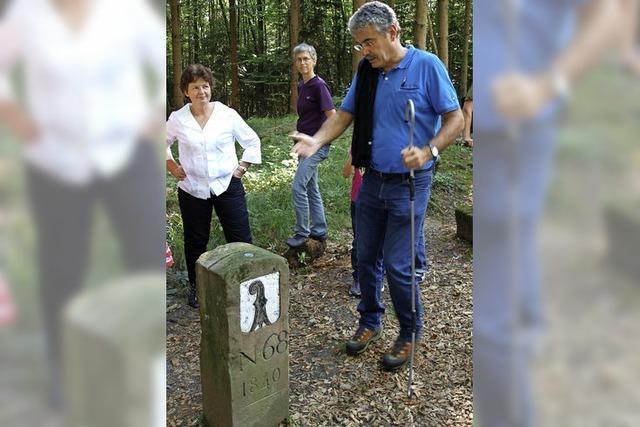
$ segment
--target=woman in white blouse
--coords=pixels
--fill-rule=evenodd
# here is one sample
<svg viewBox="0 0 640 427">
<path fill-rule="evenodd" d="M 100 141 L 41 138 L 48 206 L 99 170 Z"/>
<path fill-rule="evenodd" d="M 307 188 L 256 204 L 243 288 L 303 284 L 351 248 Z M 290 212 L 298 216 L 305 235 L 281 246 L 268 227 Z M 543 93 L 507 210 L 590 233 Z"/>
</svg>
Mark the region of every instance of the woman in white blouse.
<svg viewBox="0 0 640 427">
<path fill-rule="evenodd" d="M 219 102 L 211 102 L 212 74 L 209 68 L 199 64 L 191 64 L 183 71 L 180 83 L 181 91 L 191 101 L 179 110 L 171 113 L 167 122 L 167 170 L 179 180 L 178 198 L 183 223 L 185 255 L 190 286 L 189 305 L 198 307 L 195 283 L 195 263 L 199 256 L 206 251 L 211 225 L 212 213 L 214 209 L 221 224 L 227 242 L 252 242 L 244 189 L 241 179 L 251 165 L 261 163 L 260 140 L 256 133 L 247 125 L 236 111 Z M 174 160 L 170 148 L 174 141 L 178 141 L 179 164 Z M 235 140 L 244 148 L 242 157 L 239 162 L 235 150 Z"/>
</svg>

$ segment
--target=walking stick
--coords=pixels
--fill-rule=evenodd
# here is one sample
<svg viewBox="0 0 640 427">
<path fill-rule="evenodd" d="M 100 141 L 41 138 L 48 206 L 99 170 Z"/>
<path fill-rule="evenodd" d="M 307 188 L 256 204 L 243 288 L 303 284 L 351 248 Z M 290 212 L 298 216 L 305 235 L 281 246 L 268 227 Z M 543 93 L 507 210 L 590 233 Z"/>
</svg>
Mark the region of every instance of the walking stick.
<svg viewBox="0 0 640 427">
<path fill-rule="evenodd" d="M 415 190 L 414 169 L 411 167 L 409 178 L 410 200 L 410 212 L 411 218 L 410 222 L 411 234 L 411 300 L 412 322 L 412 336 L 411 340 L 412 344 L 409 365 L 409 373 L 407 389 L 408 397 L 412 398 L 413 366 L 415 350 L 417 316 L 416 315 L 416 273 L 415 258 L 416 254 L 415 243 Z M 415 109 L 413 101 L 409 98 L 405 110 L 405 122 L 408 122 L 410 126 L 409 135 L 409 148 L 413 147 L 413 140 L 415 125 Z"/>
</svg>

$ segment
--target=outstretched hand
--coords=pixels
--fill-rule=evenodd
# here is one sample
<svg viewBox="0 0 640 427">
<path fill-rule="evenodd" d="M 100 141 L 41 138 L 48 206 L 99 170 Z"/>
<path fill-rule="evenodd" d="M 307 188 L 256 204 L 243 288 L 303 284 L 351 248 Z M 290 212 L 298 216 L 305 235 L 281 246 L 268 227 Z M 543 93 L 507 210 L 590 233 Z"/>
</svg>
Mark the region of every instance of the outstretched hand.
<svg viewBox="0 0 640 427">
<path fill-rule="evenodd" d="M 289 137 L 296 142 L 291 152 L 304 158 L 308 158 L 317 152 L 320 147 L 319 142 L 314 138 L 308 135 L 298 132 L 294 132 L 289 135 Z"/>
</svg>

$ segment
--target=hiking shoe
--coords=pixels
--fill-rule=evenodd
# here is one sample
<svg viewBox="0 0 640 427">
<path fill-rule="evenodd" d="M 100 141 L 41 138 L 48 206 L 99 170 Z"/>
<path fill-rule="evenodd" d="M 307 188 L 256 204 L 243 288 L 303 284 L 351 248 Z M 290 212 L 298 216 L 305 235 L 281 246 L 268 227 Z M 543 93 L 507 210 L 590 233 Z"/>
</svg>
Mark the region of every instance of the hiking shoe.
<svg viewBox="0 0 640 427">
<path fill-rule="evenodd" d="M 395 342 L 390 352 L 384 355 L 381 361 L 383 368 L 388 371 L 394 371 L 404 367 L 409 360 L 411 353 L 412 345 L 411 340 L 400 338 L 398 338 Z"/>
<path fill-rule="evenodd" d="M 293 248 L 296 248 L 302 246 L 308 239 L 307 237 L 299 234 L 295 234 L 295 235 L 286 240 L 287 245 Z"/>
<path fill-rule="evenodd" d="M 370 329 L 363 326 L 359 326 L 356 332 L 352 338 L 346 342 L 346 351 L 348 355 L 355 356 L 360 354 L 364 352 L 372 342 L 378 340 L 381 336 L 382 328 L 375 330 Z"/>
<path fill-rule="evenodd" d="M 349 294 L 355 297 L 361 298 L 361 293 L 360 286 L 358 281 L 354 281 L 349 291 Z"/>
<path fill-rule="evenodd" d="M 309 237 L 312 239 L 316 240 L 320 242 L 325 242 L 327 239 L 327 233 L 320 235 L 315 235 L 311 234 Z"/>
</svg>

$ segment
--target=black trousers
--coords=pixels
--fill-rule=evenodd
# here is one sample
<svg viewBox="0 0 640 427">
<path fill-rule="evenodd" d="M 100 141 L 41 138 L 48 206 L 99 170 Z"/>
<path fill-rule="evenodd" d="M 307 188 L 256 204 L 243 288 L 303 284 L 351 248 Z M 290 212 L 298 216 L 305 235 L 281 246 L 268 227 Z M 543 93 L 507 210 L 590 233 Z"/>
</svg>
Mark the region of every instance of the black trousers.
<svg viewBox="0 0 640 427">
<path fill-rule="evenodd" d="M 227 243 L 236 242 L 252 243 L 252 238 L 250 228 L 244 188 L 240 179 L 233 177 L 227 190 L 218 196 L 213 195 L 207 200 L 197 198 L 180 189 L 177 191 L 183 224 L 185 257 L 190 285 L 195 286 L 196 280 L 195 265 L 197 260 L 206 250 L 210 235 L 212 213 L 214 209 L 222 227 Z"/>
<path fill-rule="evenodd" d="M 43 322 L 46 333 L 48 356 L 51 363 L 52 393 L 59 395 L 50 397 L 55 400 L 62 399 L 60 389 L 61 349 L 61 317 L 66 304 L 82 289 L 91 258 L 94 217 L 96 205 L 102 205 L 119 240 L 122 259 L 128 272 L 155 271 L 159 274 L 164 271 L 165 229 L 164 182 L 156 149 L 149 143 L 140 142 L 128 166 L 116 175 L 106 179 L 97 179 L 86 185 L 79 186 L 60 181 L 32 167 L 27 169 L 28 189 L 31 211 L 36 227 L 38 248 L 37 261 Z"/>
</svg>

